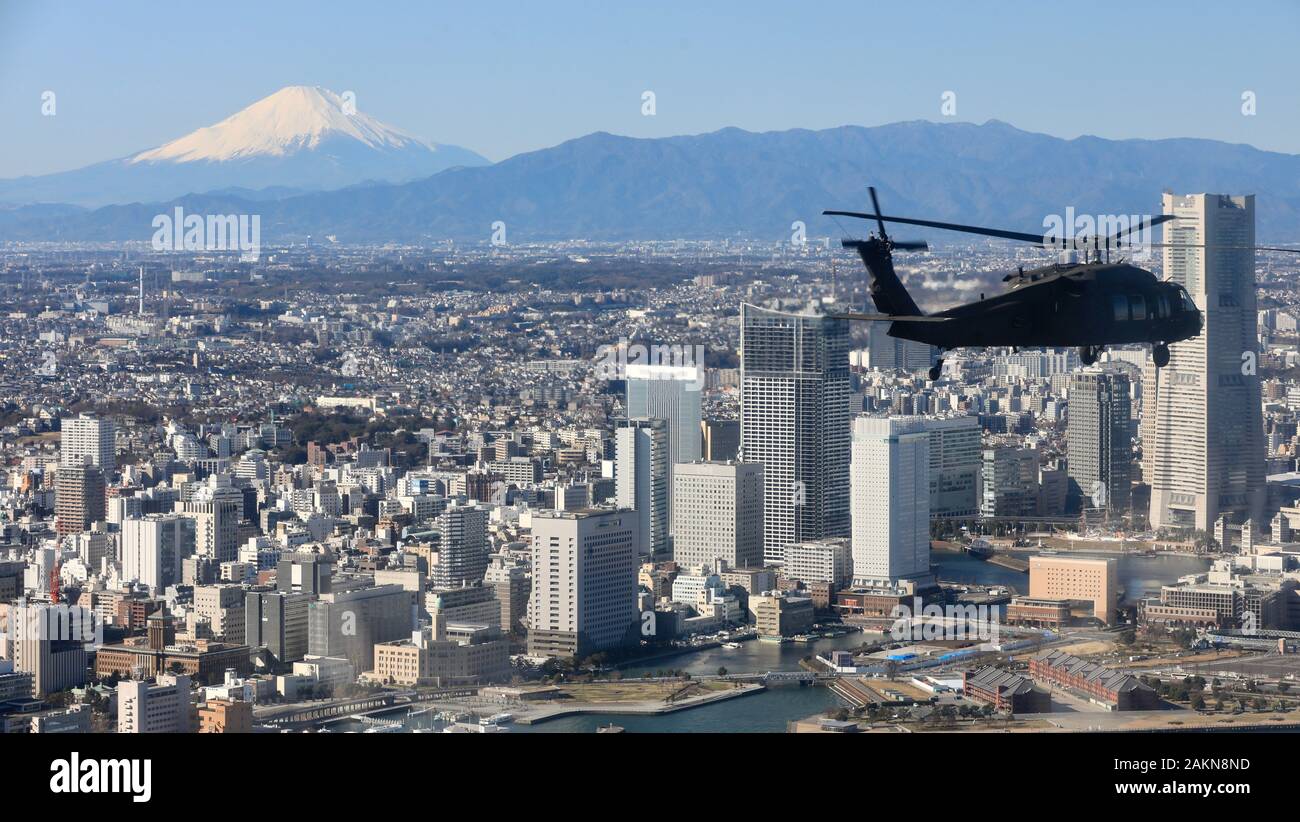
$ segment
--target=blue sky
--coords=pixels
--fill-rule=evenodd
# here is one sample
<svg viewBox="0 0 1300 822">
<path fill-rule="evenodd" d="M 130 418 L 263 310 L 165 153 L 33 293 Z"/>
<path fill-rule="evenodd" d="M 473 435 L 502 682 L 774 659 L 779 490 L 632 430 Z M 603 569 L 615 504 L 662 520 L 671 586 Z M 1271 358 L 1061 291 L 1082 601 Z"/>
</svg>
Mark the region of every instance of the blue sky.
<svg viewBox="0 0 1300 822">
<path fill-rule="evenodd" d="M 380 2 L 67 3 L 0 1 L 0 178 L 68 169 L 146 149 L 218 120 L 285 85 L 306 84 L 356 92 L 358 109 L 427 139 L 466 146 L 496 160 L 599 130 L 644 137 L 705 132 L 731 125 L 758 131 L 941 118 L 942 92 L 955 91 L 958 121 L 1004 120 L 1025 129 L 1069 138 L 1088 133 L 1111 138 L 1207 137 L 1300 154 L 1300 92 L 1294 54 L 1300 27 L 1300 4 L 1293 2 L 1070 3 L 1048 10 L 1042 2 L 711 3 L 681 2 L 412 3 Z M 648 89 L 656 94 L 656 116 L 641 116 L 641 94 Z M 41 93 L 56 92 L 57 116 L 41 116 Z M 1243 90 L 1256 93 L 1256 116 L 1241 115 Z"/>
</svg>

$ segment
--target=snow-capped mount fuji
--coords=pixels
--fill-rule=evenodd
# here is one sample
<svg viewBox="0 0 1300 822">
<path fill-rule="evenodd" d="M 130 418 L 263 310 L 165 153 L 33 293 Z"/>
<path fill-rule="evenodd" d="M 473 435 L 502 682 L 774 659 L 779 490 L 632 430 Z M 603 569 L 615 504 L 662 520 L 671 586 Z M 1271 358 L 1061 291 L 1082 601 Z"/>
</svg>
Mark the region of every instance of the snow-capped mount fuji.
<svg viewBox="0 0 1300 822">
<path fill-rule="evenodd" d="M 199 129 L 183 137 L 129 158 L 131 164 L 155 162 L 224 162 L 267 157 L 285 157 L 304 151 L 315 151 L 333 140 L 350 139 L 377 151 L 399 151 L 423 148 L 436 153 L 437 147 L 355 110 L 355 102 L 321 87 L 289 86 L 263 99 L 215 125 Z"/>
<path fill-rule="evenodd" d="M 0 202 L 14 204 L 52 202 L 90 206 L 137 201 L 164 200 L 190 193 L 235 189 L 331 190 L 366 182 L 398 183 L 426 177 L 451 167 L 488 165 L 488 160 L 465 148 L 430 142 L 383 123 L 359 110 L 354 97 L 313 86 L 288 86 L 211 126 L 200 128 L 171 142 L 130 156 L 67 172 L 0 181 Z"/>
</svg>

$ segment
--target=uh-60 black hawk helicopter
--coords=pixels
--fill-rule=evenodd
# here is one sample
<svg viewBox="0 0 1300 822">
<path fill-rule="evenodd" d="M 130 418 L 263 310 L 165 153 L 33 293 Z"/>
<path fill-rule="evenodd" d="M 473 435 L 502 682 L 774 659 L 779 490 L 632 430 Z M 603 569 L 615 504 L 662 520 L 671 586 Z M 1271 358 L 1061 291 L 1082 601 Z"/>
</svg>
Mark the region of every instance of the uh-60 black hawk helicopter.
<svg viewBox="0 0 1300 822">
<path fill-rule="evenodd" d="M 881 215 L 875 189 L 869 188 L 874 213 L 827 210 L 822 214 L 876 220 L 879 232 L 865 240 L 843 240 L 842 246 L 856 249 L 869 273 L 869 293 L 880 314 L 849 313 L 833 315 L 843 319 L 889 322 L 889 336 L 931 344 L 943 351 L 967 347 L 995 347 L 1032 348 L 1077 347 L 1083 364 L 1093 365 L 1106 345 L 1150 343 L 1156 367 L 1169 364 L 1169 344 L 1198 336 L 1203 324 L 1202 315 L 1183 285 L 1159 280 L 1153 273 L 1126 262 L 1110 263 L 1110 251 L 1134 246 L 1123 238 L 1144 226 L 1134 224 L 1104 238 L 1093 236 L 1069 242 L 1072 247 L 1084 249 L 1084 263 L 1059 263 L 1006 275 L 1002 281 L 1012 283 L 1005 293 L 928 315 L 923 314 L 896 275 L 891 257 L 894 250 L 928 250 L 926 242 L 893 241 L 885 232 L 885 221 L 1028 242 L 1043 248 L 1059 248 L 1063 240 L 1050 236 L 925 220 Z M 1176 218 L 1172 214 L 1152 218 L 1144 224 L 1150 227 Z M 1217 246 L 1295 252 L 1299 249 L 1248 246 Z M 941 376 L 941 358 L 929 371 L 931 381 Z M 1145 247 L 1159 247 L 1167 244 L 1145 243 Z"/>
</svg>

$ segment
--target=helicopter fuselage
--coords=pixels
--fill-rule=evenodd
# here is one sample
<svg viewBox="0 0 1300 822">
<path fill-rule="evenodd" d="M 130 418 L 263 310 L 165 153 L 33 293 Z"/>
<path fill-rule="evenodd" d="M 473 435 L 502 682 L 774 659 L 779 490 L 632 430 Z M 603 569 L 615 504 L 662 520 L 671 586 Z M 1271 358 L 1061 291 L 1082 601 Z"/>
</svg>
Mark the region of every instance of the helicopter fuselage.
<svg viewBox="0 0 1300 822">
<path fill-rule="evenodd" d="M 1087 263 L 1049 266 L 1013 275 L 1011 288 L 1003 293 L 928 316 L 945 322 L 893 320 L 888 329 L 889 336 L 932 344 L 944 349 L 1000 346 L 1031 347 L 1104 346 L 1135 343 L 1166 344 L 1198 336 L 1202 327 L 1202 316 L 1186 291 L 1178 284 L 1159 281 L 1151 272 L 1126 263 Z"/>
</svg>

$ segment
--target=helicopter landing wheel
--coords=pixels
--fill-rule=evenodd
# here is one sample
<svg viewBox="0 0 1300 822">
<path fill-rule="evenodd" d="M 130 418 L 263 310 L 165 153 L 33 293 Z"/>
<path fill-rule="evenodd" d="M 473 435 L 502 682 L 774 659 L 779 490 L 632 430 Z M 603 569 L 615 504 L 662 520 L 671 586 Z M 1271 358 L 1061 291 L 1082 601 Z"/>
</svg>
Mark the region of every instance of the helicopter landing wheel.
<svg viewBox="0 0 1300 822">
<path fill-rule="evenodd" d="M 1101 353 L 1101 346 L 1079 346 L 1078 352 L 1082 363 L 1086 366 L 1090 366 L 1096 363 Z"/>
<path fill-rule="evenodd" d="M 1157 368 L 1162 368 L 1168 365 L 1170 358 L 1170 350 L 1167 344 L 1160 343 L 1153 346 L 1152 353 L 1154 363 Z"/>
<path fill-rule="evenodd" d="M 939 380 L 942 374 L 943 359 L 939 359 L 928 369 L 928 377 L 931 382 L 934 382 Z"/>
</svg>

